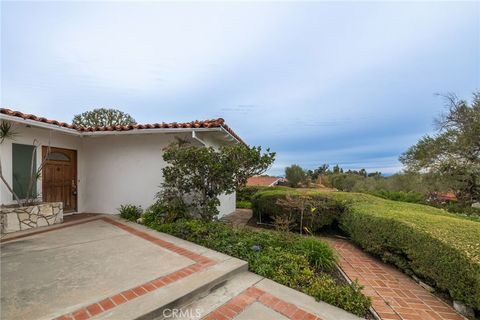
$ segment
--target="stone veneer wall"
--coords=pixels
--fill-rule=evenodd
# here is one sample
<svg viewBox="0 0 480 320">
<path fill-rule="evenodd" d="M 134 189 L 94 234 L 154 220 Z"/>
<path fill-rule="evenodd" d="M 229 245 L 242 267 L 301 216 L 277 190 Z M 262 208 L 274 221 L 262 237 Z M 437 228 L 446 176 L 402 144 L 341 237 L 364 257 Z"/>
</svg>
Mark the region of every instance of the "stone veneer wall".
<svg viewBox="0 0 480 320">
<path fill-rule="evenodd" d="M 44 203 L 33 206 L 6 208 L 0 208 L 0 215 L 1 233 L 11 233 L 11 232 L 27 230 L 33 228 L 52 225 L 63 222 L 63 202 L 53 202 L 51 203 Z"/>
</svg>

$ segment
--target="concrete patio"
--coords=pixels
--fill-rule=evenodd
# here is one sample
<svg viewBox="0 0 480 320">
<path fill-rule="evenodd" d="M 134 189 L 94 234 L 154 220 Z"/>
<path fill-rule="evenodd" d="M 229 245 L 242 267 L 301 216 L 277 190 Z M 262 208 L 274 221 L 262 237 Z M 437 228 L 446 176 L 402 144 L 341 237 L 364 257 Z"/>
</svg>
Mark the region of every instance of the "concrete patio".
<svg viewBox="0 0 480 320">
<path fill-rule="evenodd" d="M 174 237 L 151 230 L 139 225 L 127 222 L 114 216 L 99 216 L 78 219 L 59 225 L 8 236 L 2 239 L 1 250 L 1 319 L 8 319 L 157 319 L 180 319 L 186 313 L 172 314 L 172 310 L 191 311 L 185 319 L 251 319 L 254 314 L 256 319 L 301 319 L 299 315 L 325 319 L 356 319 L 353 315 L 327 304 L 316 302 L 310 297 L 248 272 L 245 262 Z"/>
</svg>

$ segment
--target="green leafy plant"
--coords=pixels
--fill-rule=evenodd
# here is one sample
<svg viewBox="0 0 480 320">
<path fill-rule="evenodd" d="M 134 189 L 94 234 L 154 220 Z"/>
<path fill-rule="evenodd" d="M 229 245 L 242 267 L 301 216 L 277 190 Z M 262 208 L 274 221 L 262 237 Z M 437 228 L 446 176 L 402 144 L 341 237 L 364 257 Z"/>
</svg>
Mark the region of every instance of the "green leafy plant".
<svg viewBox="0 0 480 320">
<path fill-rule="evenodd" d="M 248 261 L 250 270 L 287 286 L 311 295 L 316 298 L 330 303 L 360 316 L 365 316 L 370 305 L 370 300 L 362 294 L 357 285 L 339 284 L 327 273 L 335 263 L 335 258 L 331 250 L 325 242 L 312 237 L 306 238 L 292 233 L 288 234 L 270 231 L 256 231 L 248 229 L 239 229 L 220 222 L 193 219 L 189 220 L 178 220 L 172 223 L 162 224 L 154 223 L 146 224 L 151 228 L 170 234 L 235 257 Z"/>
<path fill-rule="evenodd" d="M 252 205 L 253 213 L 263 221 L 273 221 L 281 217 L 293 220 L 297 226 L 302 225 L 302 230 L 310 234 L 317 232 L 323 228 L 332 225 L 342 213 L 344 209 L 344 204 L 329 198 L 321 193 L 310 192 L 305 189 L 295 189 L 283 187 L 260 191 L 253 196 Z M 303 217 L 301 213 L 302 209 L 303 202 Z M 292 201 L 287 201 L 288 197 Z"/>
<path fill-rule="evenodd" d="M 295 248 L 298 252 L 303 254 L 307 259 L 311 265 L 312 265 L 317 269 L 332 271 L 335 266 L 335 261 L 336 259 L 333 251 L 328 244 L 313 237 L 306 237 L 296 242 Z"/>
<path fill-rule="evenodd" d="M 290 190 L 263 191 L 256 194 L 253 200 L 253 214 L 273 215 L 283 208 L 275 206 L 276 200 L 289 194 L 306 194 L 313 198 L 324 199 L 328 209 L 334 212 L 332 223 L 336 220 L 343 231 L 365 250 L 405 270 L 413 273 L 440 291 L 447 293 L 455 300 L 459 300 L 476 309 L 480 309 L 480 222 L 441 210 L 430 206 L 383 199 L 371 195 L 347 192 L 324 192 L 308 190 Z"/>
<path fill-rule="evenodd" d="M 267 170 L 274 161 L 275 153 L 268 150 L 263 154 L 260 147 L 251 147 L 241 144 L 223 146 L 218 150 L 211 147 L 198 147 L 182 142 L 172 144 L 165 150 L 163 158 L 169 165 L 162 169 L 164 180 L 161 190 L 157 196 L 159 200 L 169 206 L 174 202 L 188 208 L 191 215 L 207 220 L 211 220 L 218 215 L 219 198 L 220 194 L 230 194 L 246 183 L 248 177 L 260 174 Z"/>
<path fill-rule="evenodd" d="M 236 204 L 236 208 L 249 209 L 251 209 L 252 205 L 250 201 L 237 201 Z"/>
<path fill-rule="evenodd" d="M 285 168 L 285 176 L 288 181 L 289 186 L 294 187 L 296 187 L 307 182 L 307 175 L 304 169 L 303 169 L 298 165 L 294 164 L 290 166 Z"/>
<path fill-rule="evenodd" d="M 119 209 L 118 210 L 122 218 L 132 221 L 136 221 L 142 216 L 143 210 L 140 205 L 138 206 L 130 204 L 125 204 L 127 205 L 121 205 Z"/>
</svg>

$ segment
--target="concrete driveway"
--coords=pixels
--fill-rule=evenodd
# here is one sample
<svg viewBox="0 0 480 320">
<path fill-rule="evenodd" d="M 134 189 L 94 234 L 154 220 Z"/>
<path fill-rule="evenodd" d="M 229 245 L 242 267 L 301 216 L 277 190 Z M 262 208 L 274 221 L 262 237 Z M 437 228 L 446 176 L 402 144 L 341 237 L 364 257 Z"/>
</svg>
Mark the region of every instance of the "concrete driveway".
<svg viewBox="0 0 480 320">
<path fill-rule="evenodd" d="M 86 218 L 11 236 L 4 237 L 1 241 L 1 297 L 0 319 L 41 319 L 71 320 L 102 319 L 129 320 L 134 319 L 183 319 L 187 311 L 187 319 L 261 319 L 272 320 L 301 318 L 331 320 L 353 320 L 358 318 L 344 311 L 301 293 L 249 272 L 246 262 L 112 216 L 91 216 Z"/>
<path fill-rule="evenodd" d="M 202 266 L 212 265 L 214 261 L 193 252 L 205 248 L 199 247 L 189 251 L 162 239 L 160 233 L 153 232 L 156 236 L 151 235 L 116 219 L 103 217 L 84 221 L 76 221 L 69 225 L 64 225 L 37 233 L 28 234 L 23 237 L 7 241 L 3 239 L 1 247 L 1 319 L 51 319 L 67 314 L 72 314 L 80 307 L 101 305 L 103 311 L 109 309 L 108 301 L 115 303 L 112 299 L 99 304 L 108 297 L 128 300 L 128 292 L 136 289 L 135 299 L 143 293 L 142 285 L 147 285 L 152 281 L 164 278 L 180 270 L 190 273 L 201 271 Z M 86 313 L 91 317 L 96 313 L 94 309 Z M 148 290 L 158 288 L 147 286 Z"/>
</svg>

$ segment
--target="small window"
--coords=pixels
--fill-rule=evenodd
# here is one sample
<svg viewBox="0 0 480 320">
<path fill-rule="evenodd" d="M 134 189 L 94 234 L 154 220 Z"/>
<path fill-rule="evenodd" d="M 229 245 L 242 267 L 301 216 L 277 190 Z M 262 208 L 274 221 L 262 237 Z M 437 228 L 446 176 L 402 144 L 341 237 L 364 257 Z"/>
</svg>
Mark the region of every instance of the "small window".
<svg viewBox="0 0 480 320">
<path fill-rule="evenodd" d="M 24 199 L 26 196 L 28 187 L 30 182 L 32 167 L 32 155 L 35 151 L 34 147 L 30 145 L 12 144 L 12 151 L 13 175 L 12 179 L 13 191 L 17 194 L 20 199 Z M 36 195 L 36 185 L 37 181 L 34 181 L 32 186 L 31 195 Z M 36 170 L 36 155 L 33 155 L 33 166 Z"/>
<path fill-rule="evenodd" d="M 46 159 L 48 160 L 61 161 L 70 161 L 70 159 L 64 154 L 60 152 L 52 152 L 48 154 Z"/>
</svg>

